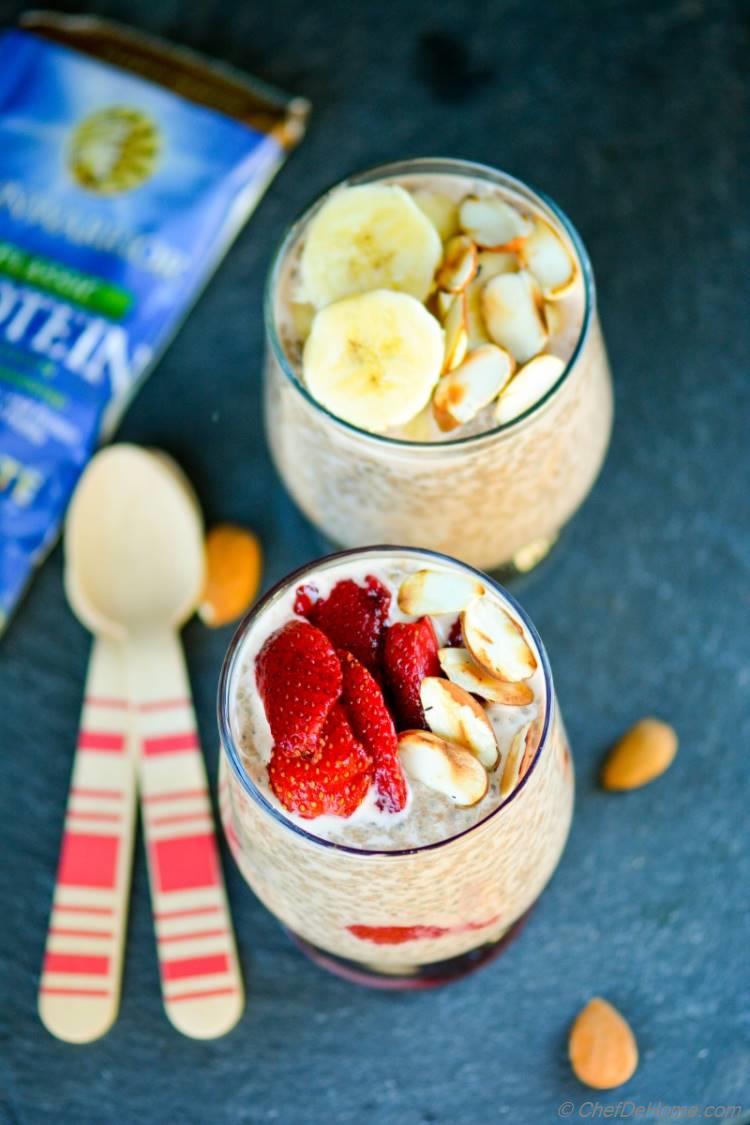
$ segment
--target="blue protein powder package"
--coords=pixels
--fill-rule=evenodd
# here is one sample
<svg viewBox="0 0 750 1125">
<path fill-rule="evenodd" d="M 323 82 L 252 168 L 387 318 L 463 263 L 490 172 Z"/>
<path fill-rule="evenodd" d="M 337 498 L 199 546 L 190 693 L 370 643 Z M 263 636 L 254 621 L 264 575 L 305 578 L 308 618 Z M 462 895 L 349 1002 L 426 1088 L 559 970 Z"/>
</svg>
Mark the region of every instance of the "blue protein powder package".
<svg viewBox="0 0 750 1125">
<path fill-rule="evenodd" d="M 99 442 L 110 435 L 130 397 L 158 359 L 286 155 L 303 134 L 309 103 L 280 96 L 235 72 L 210 65 L 197 56 L 100 21 L 41 15 L 30 19 L 32 30 L 13 30 L 0 37 L 0 513 L 0 632 L 33 571 L 57 537 L 67 504 L 78 477 Z"/>
</svg>

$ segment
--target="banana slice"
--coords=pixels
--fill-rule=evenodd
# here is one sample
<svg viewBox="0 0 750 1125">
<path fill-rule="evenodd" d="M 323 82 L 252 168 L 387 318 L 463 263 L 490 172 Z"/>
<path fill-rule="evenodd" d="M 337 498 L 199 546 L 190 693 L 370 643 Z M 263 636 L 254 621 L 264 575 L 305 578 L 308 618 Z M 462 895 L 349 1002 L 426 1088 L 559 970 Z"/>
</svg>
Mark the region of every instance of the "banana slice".
<svg viewBox="0 0 750 1125">
<path fill-rule="evenodd" d="M 300 262 L 301 279 L 306 299 L 319 308 L 346 297 L 379 289 L 388 289 L 407 293 L 422 301 L 427 298 L 443 253 L 441 239 L 436 229 L 408 192 L 396 185 L 370 184 L 343 188 L 333 193 L 310 222 Z"/>
<path fill-rule="evenodd" d="M 444 351 L 443 332 L 438 322 L 417 299 L 410 295 L 381 289 L 335 302 L 317 313 L 303 352 L 303 374 L 306 385 L 315 399 L 336 416 L 362 429 L 377 433 L 407 423 L 427 405 L 442 368 Z"/>
<path fill-rule="evenodd" d="M 446 241 L 459 231 L 458 212 L 458 205 L 451 197 L 443 193 L 424 188 L 418 188 L 411 192 L 415 202 L 435 227 L 442 241 Z"/>
<path fill-rule="evenodd" d="M 481 305 L 487 330 L 492 340 L 512 353 L 519 364 L 523 364 L 542 351 L 548 339 L 548 335 L 544 313 L 544 303 L 538 286 L 531 274 L 524 270 L 517 273 L 501 274 L 494 277 L 482 288 Z"/>
<path fill-rule="evenodd" d="M 542 398 L 556 383 L 566 368 L 565 362 L 556 356 L 545 354 L 537 356 L 520 368 L 501 393 L 496 406 L 496 420 L 502 424 L 508 423 L 522 414 Z"/>
</svg>

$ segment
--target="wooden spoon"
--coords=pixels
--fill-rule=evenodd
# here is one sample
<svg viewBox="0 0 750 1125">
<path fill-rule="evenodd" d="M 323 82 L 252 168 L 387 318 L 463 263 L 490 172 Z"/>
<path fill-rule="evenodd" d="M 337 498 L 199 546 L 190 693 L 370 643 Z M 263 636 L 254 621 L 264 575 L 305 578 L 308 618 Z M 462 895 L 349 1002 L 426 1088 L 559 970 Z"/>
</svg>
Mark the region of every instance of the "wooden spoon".
<svg viewBox="0 0 750 1125">
<path fill-rule="evenodd" d="M 206 777 L 178 629 L 196 609 L 204 579 L 203 529 L 199 510 L 177 468 L 165 456 L 121 443 L 107 448 L 93 458 L 81 479 L 70 506 L 66 526 L 66 590 L 77 615 L 95 633 L 115 639 L 121 644 L 137 750 L 138 773 L 164 1003 L 170 1020 L 183 1034 L 208 1039 L 227 1032 L 241 1016 L 244 997 L 219 858 Z"/>
</svg>

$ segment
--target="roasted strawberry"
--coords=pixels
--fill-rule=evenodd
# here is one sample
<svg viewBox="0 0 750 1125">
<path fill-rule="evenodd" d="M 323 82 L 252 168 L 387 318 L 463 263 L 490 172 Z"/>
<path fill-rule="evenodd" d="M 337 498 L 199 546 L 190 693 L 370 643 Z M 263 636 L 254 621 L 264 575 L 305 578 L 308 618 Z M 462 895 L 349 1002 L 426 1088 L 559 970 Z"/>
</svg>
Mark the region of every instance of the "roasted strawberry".
<svg viewBox="0 0 750 1125">
<path fill-rule="evenodd" d="M 371 756 L 355 736 L 343 706 L 337 702 L 333 707 L 318 739 L 319 754 L 317 760 L 291 755 L 275 747 L 268 767 L 269 781 L 273 791 L 285 808 L 304 818 L 313 818 L 325 814 L 347 817 L 353 813 L 362 801 L 372 781 L 373 771 Z"/>
<path fill-rule="evenodd" d="M 316 759 L 320 755 L 319 735 L 341 693 L 342 679 L 340 664 L 333 647 L 322 631 L 307 622 L 291 621 L 266 640 L 256 659 L 256 681 L 276 747 L 288 754 Z"/>
<path fill-rule="evenodd" d="M 437 654 L 438 644 L 434 628 L 429 617 L 423 617 L 414 622 L 393 624 L 386 631 L 384 649 L 384 673 L 396 715 L 398 730 L 425 729 L 426 724 L 420 697 L 420 686 L 425 676 L 438 676 L 442 674 Z"/>
<path fill-rule="evenodd" d="M 397 812 L 404 808 L 407 798 L 407 787 L 398 756 L 398 742 L 395 727 L 380 686 L 364 665 L 350 652 L 340 649 L 338 653 L 343 677 L 343 687 L 341 699 L 356 737 L 360 740 L 373 759 L 374 767 L 374 777 L 377 793 L 376 805 L 386 812 Z"/>
<path fill-rule="evenodd" d="M 368 576 L 363 586 L 351 579 L 340 580 L 333 588 L 327 598 L 312 602 L 310 588 L 300 587 L 294 607 L 326 634 L 334 646 L 345 648 L 352 653 L 372 672 L 377 674 L 380 668 L 384 627 L 390 609 L 391 593 L 376 577 Z"/>
</svg>

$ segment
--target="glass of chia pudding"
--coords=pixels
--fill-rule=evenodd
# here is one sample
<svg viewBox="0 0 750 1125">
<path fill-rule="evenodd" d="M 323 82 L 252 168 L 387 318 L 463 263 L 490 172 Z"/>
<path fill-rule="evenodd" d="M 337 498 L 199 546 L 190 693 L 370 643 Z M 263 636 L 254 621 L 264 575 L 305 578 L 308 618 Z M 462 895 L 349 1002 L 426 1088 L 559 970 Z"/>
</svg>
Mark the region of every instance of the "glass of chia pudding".
<svg viewBox="0 0 750 1125">
<path fill-rule="evenodd" d="M 506 591 L 482 573 L 448 556 L 413 548 L 374 547 L 331 555 L 284 578 L 246 617 L 232 641 L 222 669 L 219 692 L 221 815 L 231 850 L 248 884 L 306 953 L 329 970 L 359 982 L 387 988 L 421 988 L 451 980 L 494 958 L 519 927 L 555 869 L 567 838 L 573 807 L 573 767 L 546 654 L 532 623 Z"/>
<path fill-rule="evenodd" d="M 380 167 L 347 180 L 315 202 L 290 229 L 275 258 L 266 289 L 265 419 L 272 456 L 288 491 L 308 518 L 338 548 L 390 541 L 461 554 L 462 559 L 485 570 L 528 570 L 542 558 L 591 489 L 607 452 L 613 413 L 611 377 L 597 313 L 593 274 L 584 246 L 569 220 L 550 200 L 502 172 L 458 160 L 421 159 Z"/>
</svg>

